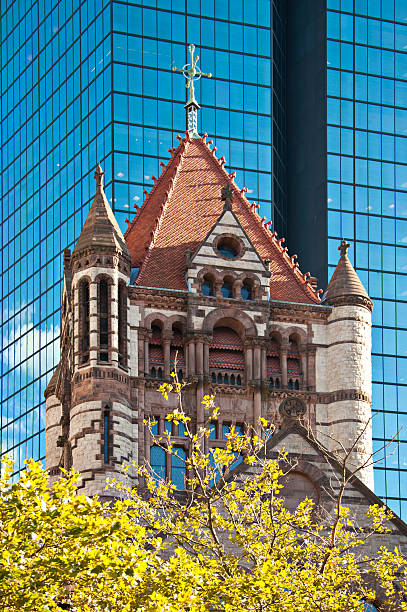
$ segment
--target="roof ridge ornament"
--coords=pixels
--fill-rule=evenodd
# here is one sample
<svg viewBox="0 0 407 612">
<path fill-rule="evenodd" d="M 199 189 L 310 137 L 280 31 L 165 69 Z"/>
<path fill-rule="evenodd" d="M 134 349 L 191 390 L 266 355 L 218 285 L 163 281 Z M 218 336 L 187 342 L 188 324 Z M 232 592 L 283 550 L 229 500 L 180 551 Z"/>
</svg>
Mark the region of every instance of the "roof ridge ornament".
<svg viewBox="0 0 407 612">
<path fill-rule="evenodd" d="M 197 112 L 200 107 L 195 98 L 195 94 L 194 81 L 196 81 L 203 77 L 212 78 L 212 73 L 204 73 L 196 66 L 199 59 L 199 56 L 194 57 L 195 45 L 191 43 L 188 48 L 190 53 L 190 64 L 185 64 L 182 69 L 179 69 L 174 66 L 172 69 L 173 72 L 177 72 L 183 74 L 187 80 L 186 84 L 186 88 L 189 89 L 189 96 L 185 105 L 187 113 L 187 126 L 188 134 L 193 138 L 198 138 L 200 137 L 197 130 Z"/>
<path fill-rule="evenodd" d="M 103 188 L 103 181 L 104 173 L 100 163 L 96 166 L 94 177 L 96 181 L 97 192 L 100 192 Z"/>
<path fill-rule="evenodd" d="M 226 186 L 222 187 L 221 192 L 221 200 L 224 201 L 224 211 L 231 211 L 232 209 L 232 203 L 234 192 L 232 188 L 228 183 Z"/>
</svg>

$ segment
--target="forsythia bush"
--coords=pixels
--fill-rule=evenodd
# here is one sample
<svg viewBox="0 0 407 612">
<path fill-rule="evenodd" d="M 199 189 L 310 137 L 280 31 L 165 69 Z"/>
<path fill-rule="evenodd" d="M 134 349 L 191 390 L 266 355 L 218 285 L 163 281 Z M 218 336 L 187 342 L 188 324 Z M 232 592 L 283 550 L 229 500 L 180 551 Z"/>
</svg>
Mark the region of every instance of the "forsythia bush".
<svg viewBox="0 0 407 612">
<path fill-rule="evenodd" d="M 161 481 L 146 467 L 137 468 L 144 485 L 144 494 L 126 484 L 126 478 L 108 484 L 119 500 L 113 505 L 102 504 L 98 498 L 88 498 L 77 493 L 78 474 L 67 473 L 51 487 L 46 472 L 39 462 L 29 461 L 17 482 L 11 480 L 12 463 L 5 461 L 0 482 L 0 612 L 70 610 L 83 612 L 154 611 L 184 612 L 238 611 L 269 612 L 363 612 L 367 602 L 376 600 L 378 590 L 390 610 L 407 610 L 404 600 L 407 588 L 404 572 L 405 560 L 398 551 L 380 548 L 374 556 L 365 556 L 361 550 L 366 538 L 385 532 L 388 515 L 379 507 L 369 508 L 368 516 L 372 530 L 358 528 L 350 511 L 338 499 L 335 512 L 323 519 L 316 513 L 311 500 L 304 500 L 293 513 L 285 509 L 279 480 L 283 474 L 284 451 L 278 460 L 268 460 L 262 452 L 262 441 L 252 432 L 242 436 L 232 429 L 224 448 L 203 453 L 209 427 L 191 433 L 181 402 L 181 386 L 175 380 L 173 385 L 161 385 L 163 395 L 174 392 L 180 396 L 179 408 L 167 419 L 184 424 L 190 452 L 186 460 L 187 474 L 186 493 L 176 492 L 172 484 Z M 238 456 L 245 456 L 245 463 L 259 465 L 257 472 L 236 478 L 232 470 Z M 213 397 L 204 397 L 209 422 L 218 416 Z M 170 434 L 155 439 L 169 453 L 175 453 Z"/>
</svg>

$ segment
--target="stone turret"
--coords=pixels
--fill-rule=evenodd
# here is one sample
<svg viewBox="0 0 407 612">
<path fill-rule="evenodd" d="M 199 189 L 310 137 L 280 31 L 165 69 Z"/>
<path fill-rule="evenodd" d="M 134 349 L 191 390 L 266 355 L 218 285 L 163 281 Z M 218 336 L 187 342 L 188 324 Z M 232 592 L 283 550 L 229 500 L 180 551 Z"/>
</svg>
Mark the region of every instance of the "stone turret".
<svg viewBox="0 0 407 612">
<path fill-rule="evenodd" d="M 129 251 L 103 190 L 103 171 L 99 165 L 95 172 L 96 194 L 79 238 L 70 259 L 71 288 L 70 293 L 71 310 L 65 313 L 65 318 L 70 319 L 71 337 L 71 353 L 65 356 L 65 361 L 69 360 L 70 384 L 70 409 L 65 418 L 67 427 L 56 443 L 66 447 L 63 454 L 65 458 L 60 465 L 81 472 L 84 492 L 103 496 L 106 478 L 118 475 L 122 464 L 136 457 L 137 445 L 133 430 L 134 415 L 131 408 L 128 370 L 129 338 L 127 286 L 130 278 L 131 260 Z M 47 440 L 47 459 L 54 456 L 55 435 L 51 436 L 52 428 L 50 423 Z M 63 328 L 69 327 L 63 319 Z"/>
<path fill-rule="evenodd" d="M 371 465 L 362 468 L 357 475 L 367 485 L 373 489 L 373 467 L 369 458 L 372 452 L 371 411 L 371 315 L 373 305 L 347 255 L 349 245 L 343 239 L 339 248 L 341 256 L 324 296 L 323 301 L 333 307 L 332 313 L 328 318 L 327 345 L 327 370 L 329 391 L 333 396 L 333 400 L 328 409 L 329 430 L 329 441 L 325 443 L 333 450 L 342 447 L 348 449 L 355 443 L 350 469 L 354 469 L 367 462 Z"/>
</svg>

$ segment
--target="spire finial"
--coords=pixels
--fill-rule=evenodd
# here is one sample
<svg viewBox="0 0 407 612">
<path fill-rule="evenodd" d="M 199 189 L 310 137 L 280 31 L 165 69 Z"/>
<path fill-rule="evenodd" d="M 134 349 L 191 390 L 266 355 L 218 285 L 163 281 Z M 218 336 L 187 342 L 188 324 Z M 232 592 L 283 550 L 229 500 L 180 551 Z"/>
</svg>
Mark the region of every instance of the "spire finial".
<svg viewBox="0 0 407 612">
<path fill-rule="evenodd" d="M 347 255 L 348 248 L 350 247 L 350 244 L 345 241 L 347 240 L 343 239 L 342 240 L 338 249 L 339 250 L 341 254 L 341 258 L 346 257 Z"/>
<path fill-rule="evenodd" d="M 104 173 L 100 164 L 98 164 L 95 171 L 94 178 L 96 179 L 96 183 L 97 191 L 99 191 L 104 188 L 103 187 L 103 181 Z"/>
<path fill-rule="evenodd" d="M 189 135 L 195 138 L 199 137 L 197 130 L 197 111 L 200 107 L 195 98 L 194 81 L 198 80 L 202 77 L 212 78 L 212 73 L 204 73 L 196 66 L 199 59 L 199 56 L 194 57 L 195 45 L 191 43 L 188 48 L 190 53 L 190 64 L 185 64 L 182 69 L 179 69 L 174 66 L 172 69 L 173 72 L 177 72 L 183 74 L 187 80 L 186 84 L 186 88 L 189 89 L 189 96 L 185 105 L 187 113 L 187 127 Z"/>
<path fill-rule="evenodd" d="M 221 198 L 223 202 L 224 200 L 224 211 L 231 210 L 232 210 L 232 202 L 234 193 L 233 190 L 229 184 L 228 184 L 221 189 Z"/>
</svg>

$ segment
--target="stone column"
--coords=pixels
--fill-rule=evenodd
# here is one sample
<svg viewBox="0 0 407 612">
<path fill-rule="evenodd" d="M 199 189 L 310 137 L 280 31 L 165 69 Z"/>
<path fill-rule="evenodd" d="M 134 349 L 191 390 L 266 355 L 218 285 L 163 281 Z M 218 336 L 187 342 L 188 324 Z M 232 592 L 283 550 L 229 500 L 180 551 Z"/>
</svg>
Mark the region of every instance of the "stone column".
<svg viewBox="0 0 407 612">
<path fill-rule="evenodd" d="M 214 286 L 214 291 L 215 297 L 222 298 L 221 288 L 223 284 L 223 282 L 221 281 L 215 281 Z"/>
<path fill-rule="evenodd" d="M 236 280 L 233 284 L 233 297 L 236 299 L 241 299 L 241 289 L 243 285 L 243 281 L 239 279 L 240 280 Z"/>
<path fill-rule="evenodd" d="M 196 372 L 199 376 L 203 376 L 204 372 L 204 362 L 203 343 L 202 339 L 198 339 L 196 343 Z"/>
<path fill-rule="evenodd" d="M 253 379 L 253 349 L 250 345 L 246 345 L 245 353 L 246 367 L 246 382 L 247 382 Z"/>
<path fill-rule="evenodd" d="M 306 389 L 308 385 L 308 381 L 307 362 L 307 353 L 304 347 L 300 347 L 300 353 L 301 369 L 303 385 L 303 388 Z"/>
<path fill-rule="evenodd" d="M 89 366 L 96 366 L 98 359 L 98 348 L 99 344 L 98 339 L 98 283 L 94 281 L 89 283 L 89 343 L 90 347 L 89 354 Z"/>
<path fill-rule="evenodd" d="M 307 352 L 307 383 L 310 391 L 314 391 L 316 388 L 316 348 L 309 345 Z"/>
<path fill-rule="evenodd" d="M 205 376 L 209 376 L 209 353 L 210 341 L 209 339 L 204 342 L 204 374 Z"/>
<path fill-rule="evenodd" d="M 144 370 L 145 376 L 149 376 L 149 341 L 147 336 L 144 341 Z"/>
<path fill-rule="evenodd" d="M 201 426 L 203 426 L 205 418 L 204 413 L 204 408 L 202 402 L 204 396 L 203 381 L 201 377 L 198 381 L 196 389 L 196 406 L 197 430 Z"/>
<path fill-rule="evenodd" d="M 280 347 L 280 363 L 282 375 L 282 388 L 286 388 L 288 385 L 287 366 L 288 344 L 289 343 L 282 343 Z"/>
<path fill-rule="evenodd" d="M 259 346 L 255 346 L 254 351 L 254 362 L 253 373 L 253 377 L 256 381 L 261 379 L 261 349 Z"/>
<path fill-rule="evenodd" d="M 193 339 L 189 341 L 188 348 L 188 375 L 191 376 L 195 374 L 196 373 L 195 352 L 195 343 Z"/>
<path fill-rule="evenodd" d="M 138 360 L 138 376 L 141 376 L 140 377 L 144 376 L 145 367 L 144 358 L 145 351 L 144 350 L 144 337 L 140 331 L 138 333 L 138 353 L 139 351 Z"/>
<path fill-rule="evenodd" d="M 163 342 L 164 364 L 164 379 L 168 380 L 170 377 L 171 364 L 170 361 L 170 352 L 171 340 L 168 336 L 167 338 L 164 334 L 163 338 Z"/>
<path fill-rule="evenodd" d="M 260 427 L 259 420 L 261 416 L 261 389 L 259 384 L 257 384 L 254 393 L 253 417 L 253 427 L 257 434 L 261 433 L 260 432 Z"/>
<path fill-rule="evenodd" d="M 79 333 L 80 335 L 79 320 L 79 309 L 80 311 L 79 302 L 79 286 L 77 285 L 73 291 L 73 307 L 72 311 L 73 319 L 74 341 L 74 348 L 73 346 L 74 354 L 74 367 L 76 371 L 80 363 L 80 340 Z"/>
<path fill-rule="evenodd" d="M 116 284 L 109 284 L 108 287 L 109 313 L 110 325 L 110 347 L 111 361 L 114 366 L 118 367 L 118 348 L 119 344 L 118 321 L 118 289 Z"/>
<path fill-rule="evenodd" d="M 264 346 L 261 350 L 261 376 L 263 381 L 267 381 L 267 364 L 266 349 Z"/>
</svg>

